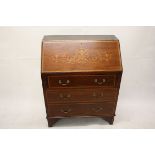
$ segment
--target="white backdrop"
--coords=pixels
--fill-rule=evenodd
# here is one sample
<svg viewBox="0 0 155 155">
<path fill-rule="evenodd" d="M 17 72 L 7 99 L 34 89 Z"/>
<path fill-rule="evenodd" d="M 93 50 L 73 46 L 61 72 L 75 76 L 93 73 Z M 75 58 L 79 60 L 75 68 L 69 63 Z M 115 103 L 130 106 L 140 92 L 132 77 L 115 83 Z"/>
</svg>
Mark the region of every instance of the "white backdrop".
<svg viewBox="0 0 155 155">
<path fill-rule="evenodd" d="M 111 126 L 106 122 L 99 118 L 79 118 L 63 119 L 56 123 L 55 128 L 155 128 L 155 27 L 0 27 L 0 128 L 47 128 L 47 124 L 42 88 L 40 74 L 40 63 L 41 41 L 44 35 L 60 34 L 76 34 L 81 35 L 90 34 L 106 34 L 115 35 L 120 39 L 123 67 L 124 70 L 122 80 L 114 124 Z"/>
</svg>

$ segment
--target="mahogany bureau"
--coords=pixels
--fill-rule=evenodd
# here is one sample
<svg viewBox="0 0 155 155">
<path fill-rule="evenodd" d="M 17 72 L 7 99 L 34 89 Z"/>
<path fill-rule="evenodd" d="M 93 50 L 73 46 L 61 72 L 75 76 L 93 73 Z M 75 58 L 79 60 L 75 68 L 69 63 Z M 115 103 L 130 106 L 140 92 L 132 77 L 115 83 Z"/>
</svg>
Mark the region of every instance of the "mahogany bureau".
<svg viewBox="0 0 155 155">
<path fill-rule="evenodd" d="M 113 124 L 117 102 L 119 91 L 121 79 L 122 71 L 123 71 L 122 67 L 119 40 L 115 36 L 109 35 L 56 35 L 54 36 L 44 36 L 42 43 L 41 68 L 41 76 L 46 109 L 48 124 L 49 127 L 53 126 L 54 123 L 60 119 L 66 117 L 100 117 L 109 122 L 109 124 Z"/>
</svg>

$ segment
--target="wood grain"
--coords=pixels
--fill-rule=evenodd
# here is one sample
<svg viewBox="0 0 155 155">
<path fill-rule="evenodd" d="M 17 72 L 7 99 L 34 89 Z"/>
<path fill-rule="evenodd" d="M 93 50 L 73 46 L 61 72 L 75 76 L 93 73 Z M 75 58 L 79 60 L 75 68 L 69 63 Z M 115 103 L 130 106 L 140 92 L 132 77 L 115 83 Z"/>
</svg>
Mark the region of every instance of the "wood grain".
<svg viewBox="0 0 155 155">
<path fill-rule="evenodd" d="M 76 116 L 83 117 L 101 117 L 107 121 L 111 124 L 113 124 L 115 114 L 119 91 L 122 73 L 122 65 L 119 40 L 114 36 L 95 35 L 87 36 L 82 36 L 78 35 L 72 36 L 67 35 L 65 36 L 45 36 L 42 43 L 41 73 L 42 83 L 44 95 L 47 116 L 48 124 L 49 128 L 60 119 L 64 117 L 72 117 Z"/>
<path fill-rule="evenodd" d="M 99 40 L 101 41 L 87 40 L 54 40 L 48 41 L 51 39 L 44 39 L 42 45 L 42 66 L 41 71 L 44 72 L 79 72 L 92 71 L 96 70 L 101 71 L 106 71 L 110 70 L 115 71 L 121 71 L 122 69 L 121 61 L 120 56 L 119 41 L 117 40 Z"/>
</svg>

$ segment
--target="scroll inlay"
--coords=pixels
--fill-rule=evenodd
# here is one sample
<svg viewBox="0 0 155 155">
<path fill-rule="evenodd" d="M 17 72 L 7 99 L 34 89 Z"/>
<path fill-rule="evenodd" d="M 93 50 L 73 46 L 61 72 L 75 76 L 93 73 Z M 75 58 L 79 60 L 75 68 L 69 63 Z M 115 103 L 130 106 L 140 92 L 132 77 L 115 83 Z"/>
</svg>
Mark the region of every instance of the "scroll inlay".
<svg viewBox="0 0 155 155">
<path fill-rule="evenodd" d="M 93 53 L 95 53 L 90 55 L 89 54 L 88 49 L 80 48 L 79 50 L 78 48 L 78 52 L 77 50 L 74 55 L 70 54 L 66 53 L 68 52 L 63 52 L 63 54 L 60 52 L 55 52 L 57 53 L 56 55 L 52 55 L 49 57 L 50 61 L 57 63 L 74 64 L 89 64 L 104 63 L 102 62 L 107 63 L 111 60 L 112 56 L 112 54 L 111 50 L 107 49 L 106 50 L 104 49 L 94 49 Z"/>
</svg>

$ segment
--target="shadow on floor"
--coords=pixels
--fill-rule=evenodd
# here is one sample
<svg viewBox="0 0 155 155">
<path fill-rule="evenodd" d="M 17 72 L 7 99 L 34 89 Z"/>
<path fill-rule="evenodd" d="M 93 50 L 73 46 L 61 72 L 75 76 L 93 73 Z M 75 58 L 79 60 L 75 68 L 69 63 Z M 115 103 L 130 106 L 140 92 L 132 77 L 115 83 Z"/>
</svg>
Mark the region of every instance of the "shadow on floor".
<svg viewBox="0 0 155 155">
<path fill-rule="evenodd" d="M 55 123 L 53 127 L 67 127 L 65 128 L 70 127 L 76 127 L 74 128 L 82 126 L 87 126 L 102 125 L 108 125 L 110 124 L 101 118 L 95 117 L 75 117 L 73 118 L 63 118 L 59 120 L 57 120 L 59 121 Z"/>
</svg>

